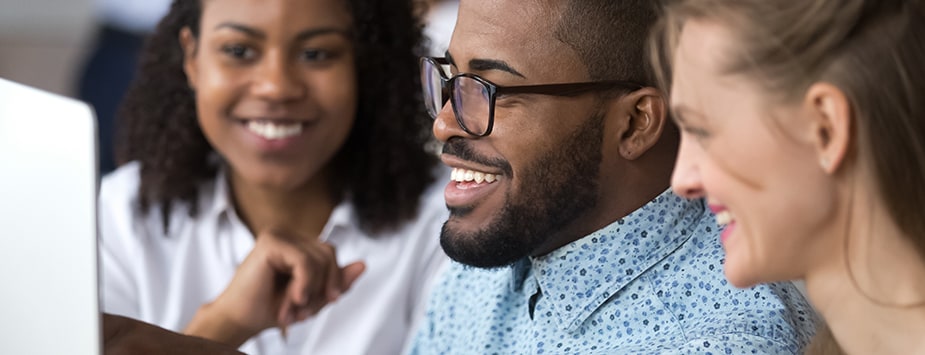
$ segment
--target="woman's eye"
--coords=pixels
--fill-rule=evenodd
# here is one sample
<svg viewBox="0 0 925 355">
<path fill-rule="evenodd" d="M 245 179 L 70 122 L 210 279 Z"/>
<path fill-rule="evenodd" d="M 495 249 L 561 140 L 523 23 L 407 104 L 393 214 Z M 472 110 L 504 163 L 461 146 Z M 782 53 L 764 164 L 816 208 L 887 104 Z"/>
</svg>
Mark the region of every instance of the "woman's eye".
<svg viewBox="0 0 925 355">
<path fill-rule="evenodd" d="M 690 137 L 701 146 L 705 148 L 710 140 L 711 135 L 707 130 L 699 128 L 693 127 L 682 127 L 682 140 L 685 135 Z"/>
<path fill-rule="evenodd" d="M 687 133 L 699 139 L 704 139 L 709 137 L 709 133 L 705 130 L 700 128 L 690 127 L 685 127 L 683 130 Z"/>
<path fill-rule="evenodd" d="M 241 59 L 243 60 L 252 58 L 255 54 L 254 50 L 246 46 L 242 45 L 227 45 L 222 47 L 222 51 L 229 56 L 236 59 Z"/>
<path fill-rule="evenodd" d="M 324 61 L 329 59 L 333 56 L 330 52 L 322 50 L 306 50 L 302 52 L 302 59 L 306 61 L 313 62 L 317 62 Z"/>
</svg>

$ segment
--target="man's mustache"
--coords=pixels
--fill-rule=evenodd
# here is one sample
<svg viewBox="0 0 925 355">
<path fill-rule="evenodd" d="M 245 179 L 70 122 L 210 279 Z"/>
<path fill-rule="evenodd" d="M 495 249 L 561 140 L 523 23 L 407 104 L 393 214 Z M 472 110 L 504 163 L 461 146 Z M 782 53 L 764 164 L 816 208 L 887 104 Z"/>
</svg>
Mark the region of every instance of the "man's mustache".
<svg viewBox="0 0 925 355">
<path fill-rule="evenodd" d="M 512 168 L 508 162 L 500 159 L 492 159 L 479 154 L 472 149 L 467 140 L 459 137 L 453 137 L 444 143 L 442 151 L 443 154 L 454 156 L 460 159 L 477 163 L 489 167 L 495 167 L 502 171 L 508 176 L 512 176 Z"/>
</svg>

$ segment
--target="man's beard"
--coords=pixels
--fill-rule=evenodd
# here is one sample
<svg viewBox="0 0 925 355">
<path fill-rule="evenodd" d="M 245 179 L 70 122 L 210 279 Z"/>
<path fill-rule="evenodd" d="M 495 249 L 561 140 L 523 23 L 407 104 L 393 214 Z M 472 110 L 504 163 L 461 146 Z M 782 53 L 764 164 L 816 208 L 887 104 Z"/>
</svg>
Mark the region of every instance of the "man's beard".
<svg viewBox="0 0 925 355">
<path fill-rule="evenodd" d="M 523 189 L 515 194 L 509 191 L 505 196 L 506 203 L 488 227 L 468 234 L 452 229 L 445 222 L 441 234 L 441 246 L 449 257 L 458 262 L 472 266 L 486 268 L 506 266 L 533 253 L 537 248 L 561 232 L 577 218 L 596 205 L 599 189 L 598 175 L 602 156 L 602 131 L 603 115 L 594 115 L 559 146 L 553 146 L 537 161 L 531 164 L 520 173 L 520 185 Z M 448 140 L 445 151 L 459 152 L 460 158 L 496 165 L 510 173 L 510 167 L 504 163 L 492 162 L 488 159 L 475 157 L 464 139 Z M 471 207 L 450 208 L 451 216 L 461 216 L 471 212 Z"/>
</svg>

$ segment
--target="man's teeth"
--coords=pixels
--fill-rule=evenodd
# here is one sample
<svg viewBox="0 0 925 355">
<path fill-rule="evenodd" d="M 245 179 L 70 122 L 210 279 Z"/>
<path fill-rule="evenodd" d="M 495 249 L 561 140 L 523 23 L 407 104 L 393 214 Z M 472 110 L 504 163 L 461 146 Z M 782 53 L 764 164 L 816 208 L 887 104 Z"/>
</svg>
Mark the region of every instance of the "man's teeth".
<svg viewBox="0 0 925 355">
<path fill-rule="evenodd" d="M 282 139 L 298 135 L 302 132 L 302 123 L 279 124 L 266 121 L 249 121 L 247 124 L 247 128 L 251 131 L 264 138 L 270 140 Z"/>
<path fill-rule="evenodd" d="M 726 225 L 732 222 L 734 219 L 732 215 L 728 210 L 723 210 L 725 211 L 718 212 L 715 217 L 716 219 L 717 224 L 721 225 L 722 226 Z"/>
<path fill-rule="evenodd" d="M 451 172 L 451 180 L 458 182 L 474 181 L 477 183 L 484 183 L 482 182 L 492 183 L 498 180 L 499 178 L 497 175 L 470 170 L 458 168 L 453 168 Z"/>
</svg>

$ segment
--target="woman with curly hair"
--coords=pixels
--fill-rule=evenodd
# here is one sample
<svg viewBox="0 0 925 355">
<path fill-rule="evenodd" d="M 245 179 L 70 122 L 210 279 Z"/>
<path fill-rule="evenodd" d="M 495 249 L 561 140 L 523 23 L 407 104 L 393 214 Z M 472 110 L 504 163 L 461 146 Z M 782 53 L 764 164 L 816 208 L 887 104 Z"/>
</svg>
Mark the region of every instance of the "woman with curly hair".
<svg viewBox="0 0 925 355">
<path fill-rule="evenodd" d="M 420 99 L 417 56 L 423 51 L 418 23 L 410 0 L 176 0 L 144 49 L 139 73 L 121 108 L 117 157 L 122 167 L 104 179 L 99 200 L 103 310 L 239 347 L 249 353 L 399 353 L 422 311 L 431 281 L 446 259 L 436 238 L 447 214 L 435 177 L 446 175 L 426 149 L 429 122 Z"/>
</svg>

